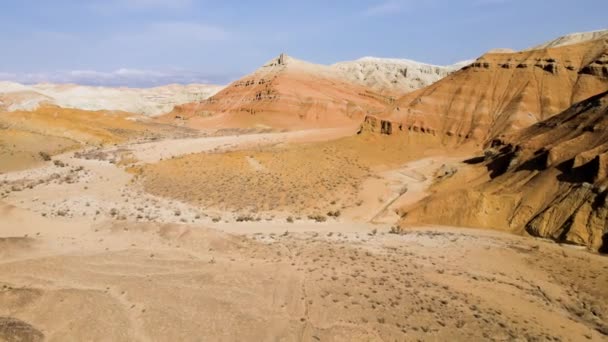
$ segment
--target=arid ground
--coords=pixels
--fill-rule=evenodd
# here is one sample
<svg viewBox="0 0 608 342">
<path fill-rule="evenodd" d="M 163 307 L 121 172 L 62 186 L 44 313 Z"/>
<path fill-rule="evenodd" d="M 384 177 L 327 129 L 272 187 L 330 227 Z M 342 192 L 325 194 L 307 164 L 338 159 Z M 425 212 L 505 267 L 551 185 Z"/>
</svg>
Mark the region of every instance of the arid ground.
<svg viewBox="0 0 608 342">
<path fill-rule="evenodd" d="M 608 259 L 579 248 L 558 245 L 549 241 L 491 231 L 441 226 L 412 226 L 396 235 L 393 226 L 399 219 L 396 209 L 418 202 L 439 176 L 454 168 L 466 168 L 466 155 L 445 154 L 429 149 L 410 149 L 396 137 L 356 135 L 340 130 L 316 130 L 284 133 L 252 133 L 203 137 L 169 138 L 142 143 L 124 143 L 57 155 L 34 168 L 0 174 L 0 275 L 0 340 L 14 341 L 249 340 L 309 340 L 313 341 L 394 340 L 607 340 L 608 329 Z"/>
</svg>

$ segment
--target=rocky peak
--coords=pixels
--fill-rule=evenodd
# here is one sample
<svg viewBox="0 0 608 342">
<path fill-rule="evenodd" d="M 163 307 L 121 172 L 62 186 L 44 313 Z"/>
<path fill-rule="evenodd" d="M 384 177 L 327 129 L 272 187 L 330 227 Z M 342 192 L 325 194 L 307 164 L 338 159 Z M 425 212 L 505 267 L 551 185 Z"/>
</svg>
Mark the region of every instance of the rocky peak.
<svg viewBox="0 0 608 342">
<path fill-rule="evenodd" d="M 290 56 L 285 53 L 281 53 L 280 55 L 272 59 L 264 65 L 264 67 L 268 67 L 285 66 L 291 64 L 296 60 Z"/>
</svg>

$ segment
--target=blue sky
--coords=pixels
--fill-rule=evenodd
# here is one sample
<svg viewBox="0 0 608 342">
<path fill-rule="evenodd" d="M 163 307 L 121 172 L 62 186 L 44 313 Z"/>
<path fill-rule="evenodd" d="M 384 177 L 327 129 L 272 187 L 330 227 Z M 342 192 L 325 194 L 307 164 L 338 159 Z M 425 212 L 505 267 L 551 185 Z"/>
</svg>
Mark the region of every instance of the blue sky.
<svg viewBox="0 0 608 342">
<path fill-rule="evenodd" d="M 608 1 L 604 0 L 542 0 L 368 0 L 249 1 L 219 0 L 2 0 L 0 6 L 0 43 L 3 47 L 0 59 L 0 78 L 30 83 L 44 81 L 116 85 L 145 86 L 174 82 L 182 83 L 199 82 L 227 83 L 251 71 L 281 52 L 317 63 L 331 63 L 368 56 L 407 58 L 435 64 L 448 64 L 475 57 L 492 48 L 503 47 L 519 49 L 531 46 L 567 33 L 608 28 Z"/>
</svg>

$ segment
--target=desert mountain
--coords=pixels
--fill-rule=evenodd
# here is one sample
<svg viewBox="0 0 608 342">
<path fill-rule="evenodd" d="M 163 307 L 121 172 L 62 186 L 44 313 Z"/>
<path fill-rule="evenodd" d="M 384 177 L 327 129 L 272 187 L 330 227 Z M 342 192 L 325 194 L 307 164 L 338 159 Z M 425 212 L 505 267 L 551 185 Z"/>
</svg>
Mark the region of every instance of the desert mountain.
<svg viewBox="0 0 608 342">
<path fill-rule="evenodd" d="M 384 58 L 366 57 L 357 60 L 337 63 L 330 67 L 341 72 L 345 78 L 357 83 L 367 86 L 375 90 L 383 93 L 401 95 L 427 86 L 443 78 L 467 65 L 473 61 L 465 61 L 449 66 L 440 66 L 427 64 L 405 59 L 396 59 Z"/>
<path fill-rule="evenodd" d="M 421 222 L 483 227 L 523 233 L 525 231 L 532 235 L 607 251 L 608 245 L 608 152 L 608 91 L 574 105 L 566 111 L 518 132 L 509 135 L 500 140 L 494 140 L 491 147 L 485 151 L 485 161 L 480 163 L 485 169 L 480 184 L 465 188 L 457 186 L 457 190 L 440 192 L 428 198 L 405 215 L 404 222 Z M 460 180 L 454 180 L 451 185 L 464 183 Z"/>
<path fill-rule="evenodd" d="M 332 68 L 305 62 L 282 54 L 254 72 L 233 83 L 207 100 L 177 107 L 170 119 L 174 116 L 188 120 L 189 125 L 210 127 L 268 127 L 281 128 L 332 127 L 348 125 L 356 126 L 365 115 L 381 111 L 392 99 L 368 88 L 343 78 Z"/>
<path fill-rule="evenodd" d="M 517 52 L 487 53 L 468 66 L 425 88 L 406 95 L 399 99 L 379 118 L 368 117 L 366 127 L 387 133 L 407 132 L 411 131 L 432 135 L 444 143 L 451 142 L 463 143 L 469 141 L 480 143 L 515 129 L 524 128 L 558 113 L 577 102 L 608 89 L 608 39 L 603 38 L 580 43 L 545 49 Z"/>
<path fill-rule="evenodd" d="M 120 88 L 96 87 L 77 85 L 39 84 L 30 86 L 11 82 L 0 82 L 0 109 L 7 111 L 26 110 L 34 110 L 40 107 L 41 103 L 54 105 L 65 108 L 87 110 L 115 110 L 153 116 L 167 113 L 171 111 L 175 105 L 206 99 L 219 91 L 222 86 L 196 84 L 186 85 L 180 85 L 176 84 L 153 88 Z"/>
<path fill-rule="evenodd" d="M 302 127 L 355 125 L 363 119 L 365 115 L 382 111 L 397 97 L 412 90 L 429 85 L 463 66 L 467 62 L 447 67 L 434 66 L 407 60 L 374 58 L 370 57 L 351 62 L 343 62 L 328 66 L 309 63 L 282 54 L 251 74 L 235 82 L 208 100 L 178 107 L 170 118 L 176 117 L 190 119 L 190 125 L 219 126 L 223 125 L 240 126 L 253 126 L 258 125 L 292 129 Z"/>
</svg>

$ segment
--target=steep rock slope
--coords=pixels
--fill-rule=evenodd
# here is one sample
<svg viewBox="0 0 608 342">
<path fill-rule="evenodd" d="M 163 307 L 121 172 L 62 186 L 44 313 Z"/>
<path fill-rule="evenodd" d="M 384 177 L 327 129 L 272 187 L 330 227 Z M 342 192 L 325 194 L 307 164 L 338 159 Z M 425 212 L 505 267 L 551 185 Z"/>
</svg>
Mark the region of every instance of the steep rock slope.
<svg viewBox="0 0 608 342">
<path fill-rule="evenodd" d="M 254 72 L 233 83 L 217 94 L 207 100 L 177 107 L 175 111 L 164 119 L 187 120 L 188 125 L 198 127 L 268 127 L 286 129 L 293 129 L 311 127 L 335 127 L 349 125 L 356 126 L 365 115 L 382 111 L 392 99 L 361 85 L 351 82 L 329 67 L 321 65 L 317 65 L 298 60 L 282 54 Z"/>
<path fill-rule="evenodd" d="M 608 193 L 608 91 L 574 105 L 566 111 L 523 130 L 493 141 L 491 147 L 485 151 L 485 161 L 480 165 L 486 168 L 488 180 L 475 185 L 458 186 L 454 191 L 440 191 L 426 199 L 418 206 L 404 213 L 403 223 L 418 222 L 479 226 L 529 234 L 574 244 L 585 245 L 592 249 L 608 252 L 608 204 L 606 200 Z"/>
<path fill-rule="evenodd" d="M 465 61 L 449 66 L 440 66 L 427 64 L 405 59 L 396 59 L 384 58 L 366 57 L 357 60 L 337 63 L 330 67 L 336 70 L 343 74 L 344 77 L 352 81 L 369 87 L 385 94 L 392 94 L 401 95 L 427 86 L 447 76 L 457 70 L 471 63 L 473 61 Z"/>
<path fill-rule="evenodd" d="M 577 102 L 608 89 L 608 39 L 600 39 L 554 48 L 512 53 L 487 53 L 470 65 L 428 87 L 403 96 L 380 116 L 367 118 L 366 122 L 379 122 L 374 125 L 363 125 L 369 128 L 382 129 L 383 133 L 413 132 L 433 135 L 442 143 L 456 143 L 473 142 L 479 144 L 512 130 L 527 127 L 562 111 Z"/>
<path fill-rule="evenodd" d="M 41 84 L 28 86 L 10 82 L 0 82 L 0 109 L 8 111 L 27 110 L 35 110 L 42 104 L 50 104 L 65 108 L 88 110 L 115 110 L 153 116 L 167 113 L 174 109 L 175 105 L 206 99 L 221 90 L 222 86 L 196 84 L 186 85 L 180 85 L 176 84 L 153 88 L 120 88 L 96 87 L 77 85 Z"/>
</svg>

